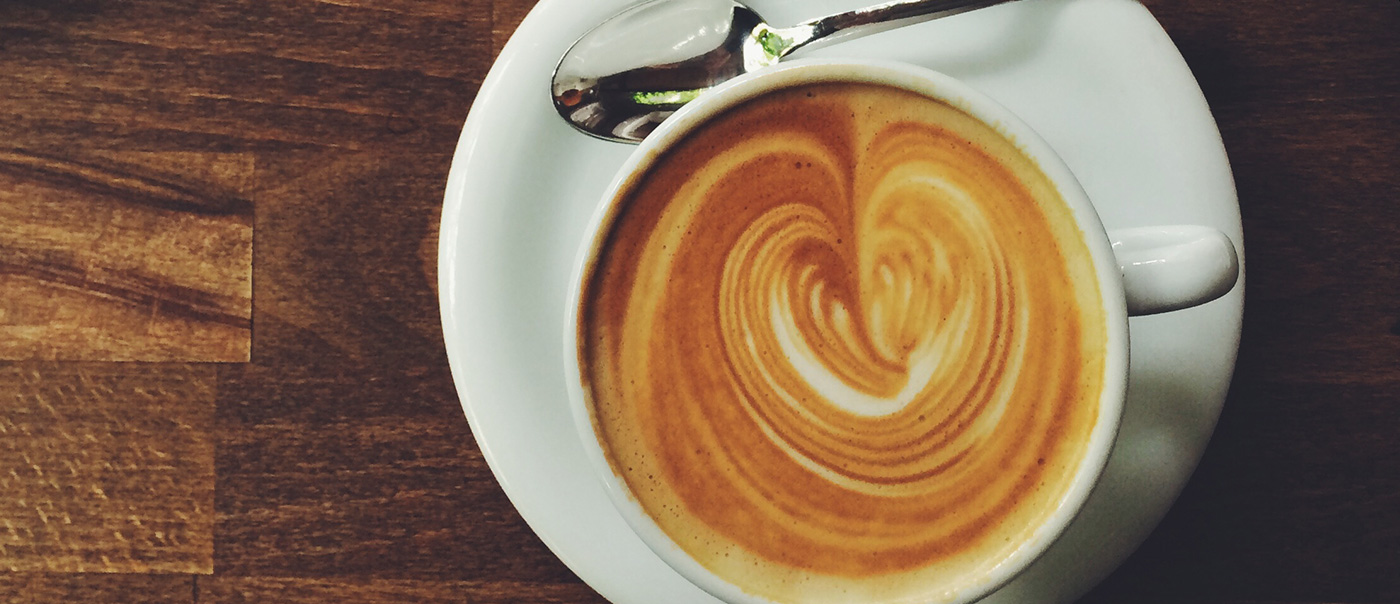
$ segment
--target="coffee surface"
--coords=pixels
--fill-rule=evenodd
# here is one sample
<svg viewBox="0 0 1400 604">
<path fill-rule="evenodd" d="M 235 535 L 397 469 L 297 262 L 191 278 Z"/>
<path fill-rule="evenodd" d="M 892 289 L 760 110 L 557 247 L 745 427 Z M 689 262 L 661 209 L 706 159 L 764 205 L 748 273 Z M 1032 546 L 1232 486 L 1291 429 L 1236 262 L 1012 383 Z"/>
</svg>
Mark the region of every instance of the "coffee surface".
<svg viewBox="0 0 1400 604">
<path fill-rule="evenodd" d="M 619 193 L 615 216 L 584 285 L 579 325 L 581 366 L 595 427 L 613 469 L 663 531 L 702 565 L 747 591 L 782 601 L 859 601 L 956 589 L 1006 558 L 1060 504 L 1081 461 L 1098 414 L 1105 372 L 1106 320 L 1089 250 L 1055 187 L 1013 142 L 955 107 L 914 93 L 874 84 L 807 84 L 763 95 L 727 111 L 675 145 Z"/>
</svg>

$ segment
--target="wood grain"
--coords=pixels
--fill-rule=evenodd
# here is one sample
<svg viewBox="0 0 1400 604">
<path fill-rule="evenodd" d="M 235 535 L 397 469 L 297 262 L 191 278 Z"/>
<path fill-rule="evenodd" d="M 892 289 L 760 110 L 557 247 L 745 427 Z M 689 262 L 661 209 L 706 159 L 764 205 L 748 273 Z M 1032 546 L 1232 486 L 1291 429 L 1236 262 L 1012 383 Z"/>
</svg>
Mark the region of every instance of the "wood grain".
<svg viewBox="0 0 1400 604">
<path fill-rule="evenodd" d="M 535 5 L 535 0 L 525 1 L 497 1 L 492 3 L 492 51 L 493 57 L 498 55 L 528 13 Z"/>
<path fill-rule="evenodd" d="M 238 604 L 274 601 L 286 604 L 317 604 L 325 602 L 348 604 L 562 604 L 584 601 L 595 601 L 590 589 L 580 584 L 548 584 L 496 582 L 376 580 L 255 579 L 217 577 L 201 583 L 199 602 L 214 604 Z"/>
<path fill-rule="evenodd" d="M 0 601 L 13 604 L 81 603 L 86 604 L 192 604 L 195 600 L 195 577 L 182 575 L 67 574 L 44 573 L 0 574 Z"/>
<path fill-rule="evenodd" d="M 490 56 L 490 5 L 484 0 L 447 1 L 331 2 L 312 0 L 220 0 L 194 3 L 172 0 L 121 2 L 12 0 L 0 3 L 0 102 L 15 110 L 0 112 L 0 140 L 19 147 L 56 149 L 237 150 L 280 148 L 378 148 L 450 150 Z"/>
<path fill-rule="evenodd" d="M 156 366 L 115 369 L 111 366 L 37 365 L 0 366 L 0 506 L 0 569 L 23 571 L 208 573 L 213 571 L 213 444 L 209 431 L 212 425 L 215 375 L 211 367 Z"/>
<path fill-rule="evenodd" d="M 253 158 L 247 154 L 157 153 L 95 154 L 86 158 L 0 149 L 0 291 L 0 359 L 239 362 L 247 361 L 251 342 L 252 204 L 245 196 L 252 179 Z M 179 173 L 162 168 L 179 165 Z"/>
<path fill-rule="evenodd" d="M 447 156 L 356 153 L 333 156 L 298 151 L 269 155 L 268 170 L 259 170 L 256 267 L 254 352 L 251 364 L 219 368 L 216 568 L 225 576 L 275 576 L 294 568 L 300 576 L 514 581 L 523 585 L 574 580 L 515 515 L 473 444 L 447 370 L 433 289 L 438 208 Z"/>
</svg>

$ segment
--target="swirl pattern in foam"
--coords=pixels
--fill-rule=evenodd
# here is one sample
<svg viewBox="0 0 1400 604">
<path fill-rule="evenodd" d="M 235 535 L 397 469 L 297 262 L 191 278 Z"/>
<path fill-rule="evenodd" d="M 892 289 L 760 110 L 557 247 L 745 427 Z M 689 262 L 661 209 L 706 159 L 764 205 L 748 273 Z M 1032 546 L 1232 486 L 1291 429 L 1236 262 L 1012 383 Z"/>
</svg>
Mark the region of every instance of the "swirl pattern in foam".
<svg viewBox="0 0 1400 604">
<path fill-rule="evenodd" d="M 585 283 L 578 328 L 585 390 L 610 465 L 664 532 L 701 564 L 745 590 L 781 601 L 847 601 L 918 594 L 971 577 L 1000 561 L 1061 502 L 1085 452 L 1103 388 L 1106 321 L 1089 251 L 1069 209 L 1033 161 L 990 126 L 941 101 L 875 84 L 826 83 L 774 91 L 729 110 L 670 149 L 620 193 L 615 214 Z"/>
</svg>

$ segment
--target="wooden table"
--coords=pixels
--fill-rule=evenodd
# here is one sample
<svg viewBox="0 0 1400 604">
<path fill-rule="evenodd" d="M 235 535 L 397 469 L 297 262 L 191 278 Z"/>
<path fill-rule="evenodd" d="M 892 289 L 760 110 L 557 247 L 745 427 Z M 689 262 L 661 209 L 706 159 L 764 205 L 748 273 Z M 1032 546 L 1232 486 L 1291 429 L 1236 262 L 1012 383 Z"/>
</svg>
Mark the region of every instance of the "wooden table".
<svg viewBox="0 0 1400 604">
<path fill-rule="evenodd" d="M 0 0 L 0 600 L 7 602 L 576 602 L 602 601 L 553 557 L 513 511 L 473 443 L 445 361 L 434 287 L 437 225 L 451 154 L 468 106 L 494 56 L 533 2 L 529 0 Z M 1249 253 L 1248 301 L 1237 377 L 1213 443 L 1183 497 L 1143 548 L 1084 603 L 1400 602 L 1400 5 L 1395 1 L 1155 0 L 1148 2 L 1194 69 L 1217 117 L 1235 169 Z"/>
</svg>

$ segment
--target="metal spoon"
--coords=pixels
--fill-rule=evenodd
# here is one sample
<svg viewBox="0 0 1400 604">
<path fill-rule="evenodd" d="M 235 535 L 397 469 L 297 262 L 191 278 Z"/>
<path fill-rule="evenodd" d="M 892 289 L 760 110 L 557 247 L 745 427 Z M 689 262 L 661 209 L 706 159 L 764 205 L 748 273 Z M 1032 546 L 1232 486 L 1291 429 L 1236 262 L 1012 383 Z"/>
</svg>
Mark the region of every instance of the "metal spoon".
<svg viewBox="0 0 1400 604">
<path fill-rule="evenodd" d="M 846 39 L 1007 2 L 1012 0 L 901 0 L 817 19 L 786 28 L 773 28 L 749 7 L 732 0 L 653 0 L 625 10 L 583 35 L 563 56 L 552 77 L 552 92 L 555 108 L 565 120 L 587 134 L 618 142 L 639 143 L 667 116 L 709 88 L 740 75 L 772 65 L 795 50 L 819 40 Z"/>
</svg>

